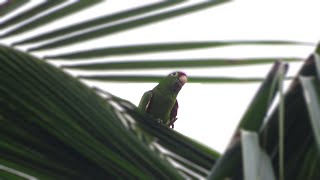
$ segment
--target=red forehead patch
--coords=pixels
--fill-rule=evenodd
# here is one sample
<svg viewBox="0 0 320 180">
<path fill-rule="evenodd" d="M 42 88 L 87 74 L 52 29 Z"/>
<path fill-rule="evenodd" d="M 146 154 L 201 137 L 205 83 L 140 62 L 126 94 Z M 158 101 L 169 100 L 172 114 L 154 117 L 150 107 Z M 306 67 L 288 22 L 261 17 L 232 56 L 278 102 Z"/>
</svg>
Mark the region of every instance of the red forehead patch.
<svg viewBox="0 0 320 180">
<path fill-rule="evenodd" d="M 179 72 L 181 71 L 178 72 L 179 76 L 183 76 L 181 75 L 188 76 L 183 72 Z"/>
</svg>

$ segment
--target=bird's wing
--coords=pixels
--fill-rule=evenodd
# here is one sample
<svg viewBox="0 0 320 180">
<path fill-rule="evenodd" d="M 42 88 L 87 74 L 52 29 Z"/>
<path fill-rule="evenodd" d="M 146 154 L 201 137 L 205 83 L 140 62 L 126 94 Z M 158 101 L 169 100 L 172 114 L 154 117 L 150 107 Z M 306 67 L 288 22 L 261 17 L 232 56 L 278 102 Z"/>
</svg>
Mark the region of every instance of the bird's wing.
<svg viewBox="0 0 320 180">
<path fill-rule="evenodd" d="M 179 105 L 178 107 L 178 102 L 177 99 L 171 111 L 170 116 L 170 120 L 168 126 L 169 124 L 169 128 L 171 125 L 173 129 L 174 126 L 174 122 L 178 119 L 176 118 L 177 114 Z"/>
<path fill-rule="evenodd" d="M 149 112 L 150 108 L 150 104 L 152 99 L 153 94 L 152 90 L 145 92 L 142 97 L 141 99 L 138 107 L 142 110 L 146 111 L 144 112 Z"/>
</svg>

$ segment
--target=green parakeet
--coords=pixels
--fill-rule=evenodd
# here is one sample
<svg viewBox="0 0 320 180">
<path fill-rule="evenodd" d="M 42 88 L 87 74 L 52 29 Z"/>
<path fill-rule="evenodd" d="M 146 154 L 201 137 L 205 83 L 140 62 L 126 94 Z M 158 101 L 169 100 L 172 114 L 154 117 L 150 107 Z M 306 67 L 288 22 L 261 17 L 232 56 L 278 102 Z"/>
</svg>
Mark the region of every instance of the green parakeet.
<svg viewBox="0 0 320 180">
<path fill-rule="evenodd" d="M 161 80 L 158 85 L 151 90 L 144 93 L 141 99 L 138 107 L 163 123 L 170 127 L 170 126 L 174 127 L 174 122 L 177 120 L 176 115 L 177 117 L 178 105 L 177 96 L 182 87 L 187 81 L 187 77 L 185 73 L 181 72 L 173 72 L 166 77 Z"/>
</svg>

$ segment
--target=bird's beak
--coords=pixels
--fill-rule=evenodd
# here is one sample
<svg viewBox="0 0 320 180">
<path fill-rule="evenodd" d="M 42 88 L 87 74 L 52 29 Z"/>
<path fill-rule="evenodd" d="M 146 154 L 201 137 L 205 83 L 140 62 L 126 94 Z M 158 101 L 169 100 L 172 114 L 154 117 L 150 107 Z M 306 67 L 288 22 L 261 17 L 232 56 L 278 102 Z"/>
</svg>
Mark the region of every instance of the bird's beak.
<svg viewBox="0 0 320 180">
<path fill-rule="evenodd" d="M 179 81 L 181 82 L 182 86 L 187 82 L 187 76 L 185 75 L 183 75 L 179 77 Z"/>
</svg>

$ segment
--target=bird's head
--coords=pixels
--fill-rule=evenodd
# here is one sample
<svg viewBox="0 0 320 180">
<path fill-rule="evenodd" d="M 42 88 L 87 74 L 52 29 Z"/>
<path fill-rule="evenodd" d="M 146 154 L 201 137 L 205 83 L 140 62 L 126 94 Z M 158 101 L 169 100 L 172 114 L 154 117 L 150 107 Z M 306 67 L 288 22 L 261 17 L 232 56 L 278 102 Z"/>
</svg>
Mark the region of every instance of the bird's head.
<svg viewBox="0 0 320 180">
<path fill-rule="evenodd" d="M 158 86 L 162 87 L 160 88 L 165 88 L 166 90 L 171 92 L 175 94 L 179 94 L 178 93 L 181 89 L 183 85 L 187 82 L 187 77 L 185 73 L 177 71 L 177 72 L 170 73 L 170 74 L 160 81 L 159 85 Z"/>
</svg>

